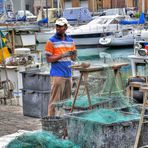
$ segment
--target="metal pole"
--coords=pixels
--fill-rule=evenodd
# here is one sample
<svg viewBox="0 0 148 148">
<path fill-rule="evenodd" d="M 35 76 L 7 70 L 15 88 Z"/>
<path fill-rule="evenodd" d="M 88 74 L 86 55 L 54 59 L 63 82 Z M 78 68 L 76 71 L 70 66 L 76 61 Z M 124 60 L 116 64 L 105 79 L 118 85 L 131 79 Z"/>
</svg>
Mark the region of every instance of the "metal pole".
<svg viewBox="0 0 148 148">
<path fill-rule="evenodd" d="M 25 5 L 25 0 L 21 0 L 21 10 L 25 11 L 24 12 L 24 16 L 26 16 Z"/>
<path fill-rule="evenodd" d="M 24 10 L 23 4 L 23 0 L 21 0 L 21 10 Z"/>
<path fill-rule="evenodd" d="M 60 8 L 59 12 L 61 16 L 61 10 L 63 13 L 63 2 L 61 2 L 61 0 L 60 1 Z M 59 16 L 58 15 L 58 17 L 59 17 Z"/>
<path fill-rule="evenodd" d="M 142 11 L 144 14 L 145 10 L 145 0 L 142 0 Z"/>
<path fill-rule="evenodd" d="M 14 7 L 13 2 L 14 1 L 10 0 L 12 7 L 12 12 L 14 12 Z"/>
<path fill-rule="evenodd" d="M 26 16 L 25 5 L 25 0 L 21 0 L 21 10 L 24 10 L 24 16 Z"/>
<path fill-rule="evenodd" d="M 27 20 L 26 15 L 26 7 L 25 0 L 23 0 L 24 6 L 24 15 Z"/>
<path fill-rule="evenodd" d="M 59 11 L 60 7 L 60 0 L 57 1 L 58 12 L 58 16 L 60 16 L 60 9 Z"/>
<path fill-rule="evenodd" d="M 46 0 L 46 16 L 48 19 L 48 1 Z"/>
<path fill-rule="evenodd" d="M 3 5 L 4 14 L 6 14 L 6 0 L 4 0 Z"/>
<path fill-rule="evenodd" d="M 46 0 L 46 16 L 48 20 L 48 1 Z M 48 26 L 48 21 L 47 23 L 47 28 Z"/>
<path fill-rule="evenodd" d="M 54 6 L 53 0 L 52 1 L 52 9 Z"/>
<path fill-rule="evenodd" d="M 40 7 L 41 14 L 41 18 L 42 20 L 44 16 L 45 18 L 44 14 L 43 5 L 43 0 L 40 0 L 41 9 Z"/>
<path fill-rule="evenodd" d="M 94 16 L 94 0 L 92 0 L 92 13 Z"/>
</svg>

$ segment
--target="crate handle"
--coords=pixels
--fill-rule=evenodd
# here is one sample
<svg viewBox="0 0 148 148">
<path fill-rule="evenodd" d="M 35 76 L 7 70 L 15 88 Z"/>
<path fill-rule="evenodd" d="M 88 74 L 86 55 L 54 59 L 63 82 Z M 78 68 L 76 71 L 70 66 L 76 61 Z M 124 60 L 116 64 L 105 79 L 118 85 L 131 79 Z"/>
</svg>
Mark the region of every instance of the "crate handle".
<svg viewBox="0 0 148 148">
<path fill-rule="evenodd" d="M 27 74 L 28 76 L 33 77 L 37 74 L 33 74 L 29 73 L 31 74 Z"/>
<path fill-rule="evenodd" d="M 35 91 L 31 90 L 26 91 L 29 93 L 27 94 L 30 94 L 35 93 L 33 92 Z"/>
</svg>

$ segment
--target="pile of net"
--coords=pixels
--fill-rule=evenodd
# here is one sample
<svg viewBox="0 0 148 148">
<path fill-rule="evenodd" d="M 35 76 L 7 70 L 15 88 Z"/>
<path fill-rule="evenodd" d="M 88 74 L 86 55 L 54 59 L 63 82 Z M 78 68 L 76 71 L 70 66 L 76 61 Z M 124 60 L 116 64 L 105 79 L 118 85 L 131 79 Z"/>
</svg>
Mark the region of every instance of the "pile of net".
<svg viewBox="0 0 148 148">
<path fill-rule="evenodd" d="M 126 96 L 109 96 L 111 97 L 107 96 L 91 96 L 91 105 L 92 107 L 105 108 L 121 108 L 131 106 L 131 102 L 129 102 L 126 100 L 128 99 L 124 97 Z M 88 99 L 89 98 L 85 95 L 86 96 L 78 96 L 78 97 L 75 102 L 74 107 L 76 109 L 84 109 L 84 110 L 88 109 L 90 105 Z M 71 109 L 74 100 L 72 99 L 67 99 L 69 100 L 60 101 L 55 103 L 55 106 L 58 108 L 63 107 L 65 109 Z"/>
<path fill-rule="evenodd" d="M 71 142 L 72 141 L 59 139 L 57 137 L 47 132 L 43 131 L 38 131 L 36 132 L 26 133 L 20 136 L 16 137 L 17 138 L 13 140 L 8 144 L 6 148 L 80 148 L 80 147 Z"/>
<path fill-rule="evenodd" d="M 109 109 L 98 109 L 88 112 L 85 114 L 80 115 L 79 118 L 81 120 L 85 120 L 89 121 L 98 122 L 104 124 L 109 124 L 123 122 L 133 120 L 139 120 L 140 116 L 141 115 L 137 113 L 133 113 L 131 112 L 127 113 L 115 110 Z"/>
</svg>

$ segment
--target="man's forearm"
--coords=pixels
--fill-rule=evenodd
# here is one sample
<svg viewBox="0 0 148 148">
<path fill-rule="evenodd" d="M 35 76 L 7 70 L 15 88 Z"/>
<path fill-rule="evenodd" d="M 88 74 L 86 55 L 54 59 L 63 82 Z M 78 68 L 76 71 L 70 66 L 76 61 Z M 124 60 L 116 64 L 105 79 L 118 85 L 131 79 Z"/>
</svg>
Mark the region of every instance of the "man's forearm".
<svg viewBox="0 0 148 148">
<path fill-rule="evenodd" d="M 55 56 L 51 55 L 53 56 L 46 56 L 46 61 L 50 63 L 55 62 L 61 59 L 62 57 L 62 55 L 53 55 Z"/>
<path fill-rule="evenodd" d="M 77 55 L 76 51 L 69 51 L 65 53 L 60 55 L 54 55 L 46 54 L 46 58 L 47 62 L 52 63 L 50 62 L 55 62 L 61 59 L 62 58 L 70 57 L 72 59 L 70 60 L 75 60 Z"/>
</svg>

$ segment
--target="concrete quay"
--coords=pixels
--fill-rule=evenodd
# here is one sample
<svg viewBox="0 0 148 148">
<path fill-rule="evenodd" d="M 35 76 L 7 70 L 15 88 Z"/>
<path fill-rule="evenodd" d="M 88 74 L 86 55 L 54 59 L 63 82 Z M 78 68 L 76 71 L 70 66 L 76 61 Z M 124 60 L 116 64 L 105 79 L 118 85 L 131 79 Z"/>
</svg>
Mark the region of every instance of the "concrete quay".
<svg viewBox="0 0 148 148">
<path fill-rule="evenodd" d="M 41 119 L 40 118 L 36 118 L 25 116 L 23 114 L 23 108 L 20 106 L 3 105 L 0 105 L 0 137 L 5 135 L 12 134 L 18 131 L 19 130 L 25 130 L 29 131 L 38 130 L 42 129 L 41 123 Z"/>
</svg>

